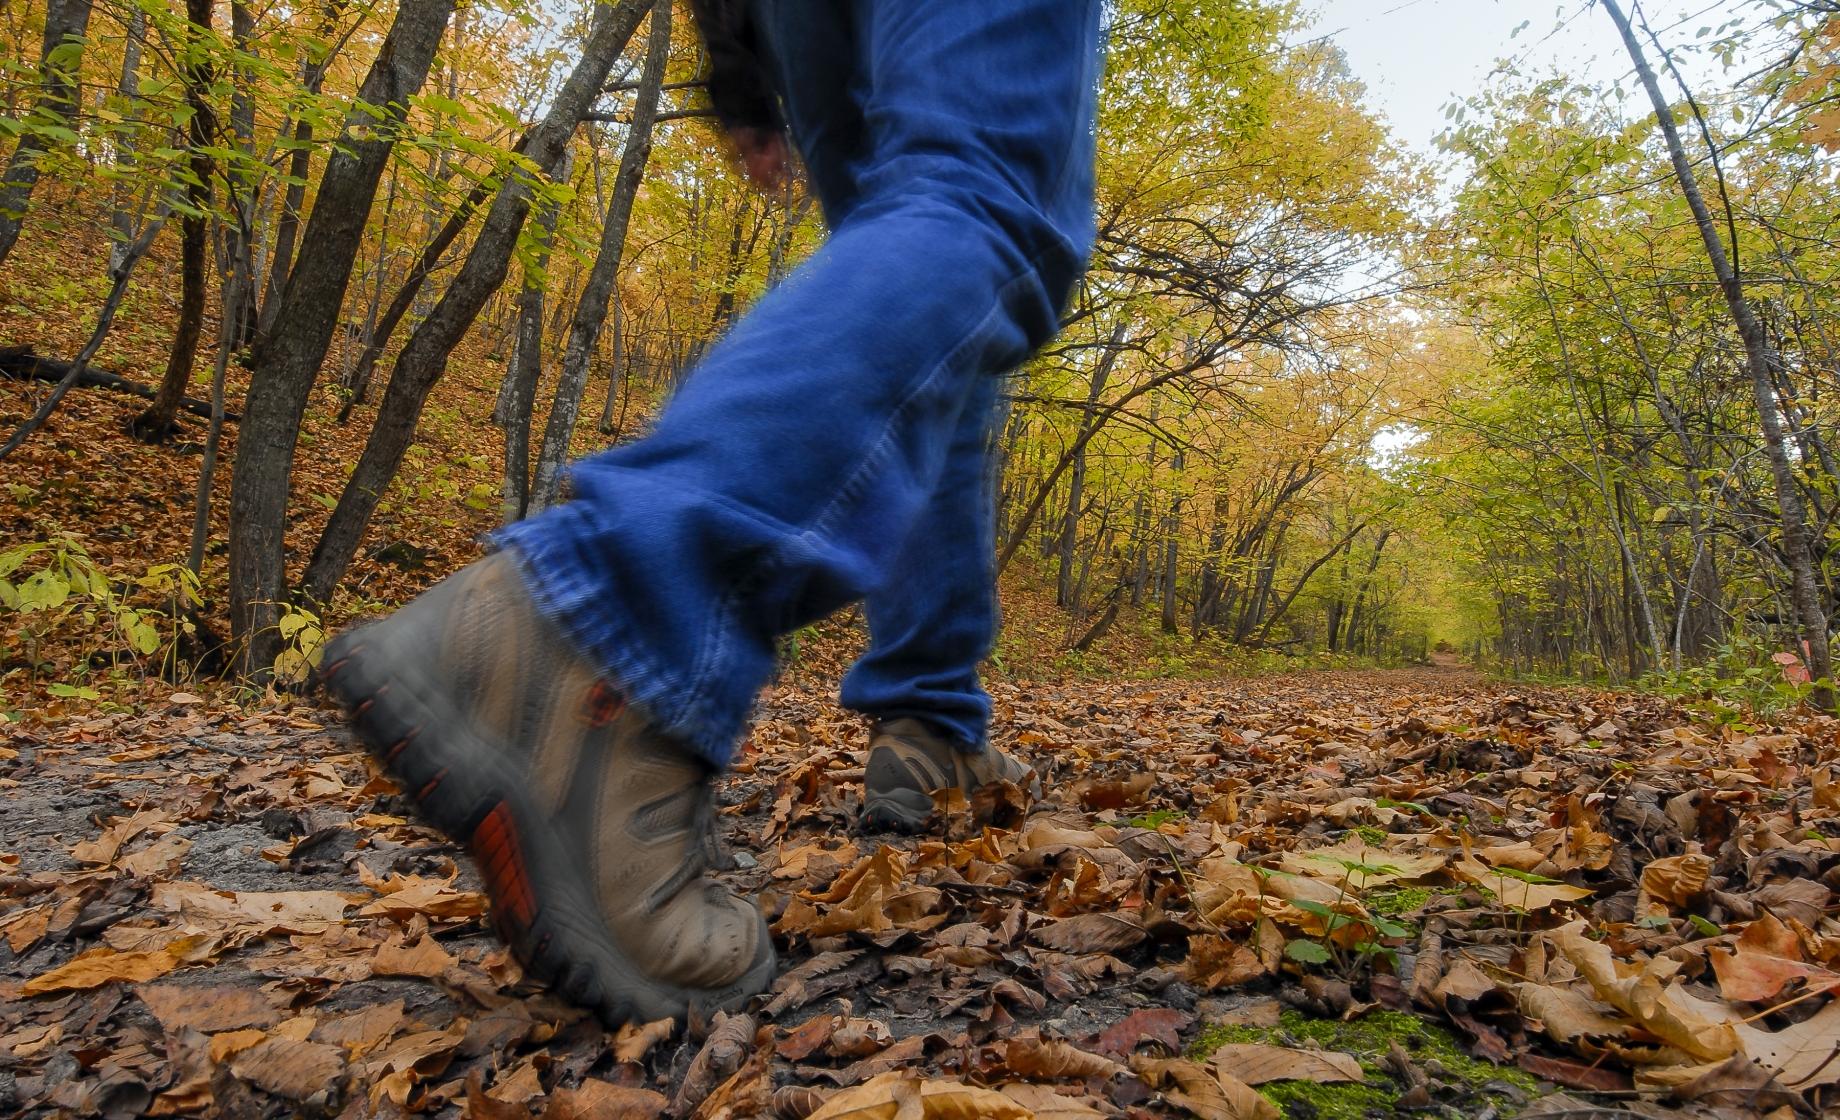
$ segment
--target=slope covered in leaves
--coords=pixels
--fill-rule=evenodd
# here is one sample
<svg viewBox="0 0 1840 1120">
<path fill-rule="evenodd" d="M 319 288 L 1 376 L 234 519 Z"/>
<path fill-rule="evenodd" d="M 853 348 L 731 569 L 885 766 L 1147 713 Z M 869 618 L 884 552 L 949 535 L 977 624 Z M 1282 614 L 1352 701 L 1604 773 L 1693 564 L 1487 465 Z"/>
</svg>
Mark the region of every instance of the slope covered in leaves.
<svg viewBox="0 0 1840 1120">
<path fill-rule="evenodd" d="M 0 874 L 0 1106 L 81 1115 L 806 1116 L 1356 1116 L 1428 1109 L 1431 1115 L 1602 1114 L 1796 1116 L 1833 1104 L 1840 1075 L 1840 934 L 1829 914 L 1840 855 L 1839 723 L 1812 719 L 1767 728 L 1646 698 L 1570 691 L 1511 691 L 1454 670 L 1427 670 L 1158 685 L 998 686 L 1001 741 L 1043 770 L 1039 804 L 1008 788 L 947 808 L 948 827 L 915 841 L 854 833 L 865 736 L 824 698 L 791 684 L 772 693 L 722 800 L 728 878 L 762 893 L 786 972 L 744 1016 L 607 1031 L 525 982 L 493 940 L 468 857 L 404 815 L 401 800 L 322 710 L 218 710 L 183 692 L 144 710 L 13 732 L 0 755 L 7 807 Z"/>
</svg>

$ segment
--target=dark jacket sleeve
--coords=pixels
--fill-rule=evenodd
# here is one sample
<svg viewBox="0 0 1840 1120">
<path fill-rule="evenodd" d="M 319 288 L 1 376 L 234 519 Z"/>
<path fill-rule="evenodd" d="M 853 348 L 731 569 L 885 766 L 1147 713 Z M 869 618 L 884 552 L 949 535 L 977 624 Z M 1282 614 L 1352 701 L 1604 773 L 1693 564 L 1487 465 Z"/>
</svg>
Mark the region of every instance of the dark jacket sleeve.
<svg viewBox="0 0 1840 1120">
<path fill-rule="evenodd" d="M 767 70 L 761 39 L 747 0 L 688 0 L 711 62 L 707 85 L 712 106 L 720 123 L 727 129 L 750 128 L 778 131 L 785 126 Z"/>
</svg>

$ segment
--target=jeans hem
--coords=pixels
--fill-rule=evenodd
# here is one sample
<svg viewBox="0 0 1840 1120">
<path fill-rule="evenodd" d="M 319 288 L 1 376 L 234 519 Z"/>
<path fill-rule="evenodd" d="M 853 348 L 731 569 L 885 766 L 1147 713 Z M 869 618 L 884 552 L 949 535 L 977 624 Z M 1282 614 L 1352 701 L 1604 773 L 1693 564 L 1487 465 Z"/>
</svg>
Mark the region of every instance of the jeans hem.
<svg viewBox="0 0 1840 1120">
<path fill-rule="evenodd" d="M 722 723 L 688 702 L 642 654 L 615 612 L 593 608 L 583 595 L 559 595 L 555 589 L 570 583 L 556 574 L 567 570 L 567 563 L 550 557 L 542 534 L 517 532 L 523 522 L 494 532 L 486 538 L 493 549 L 507 552 L 513 558 L 526 590 L 540 613 L 556 625 L 586 658 L 618 685 L 630 701 L 642 709 L 688 752 L 719 770 L 726 769 L 734 754 L 735 736 L 720 729 Z"/>
<path fill-rule="evenodd" d="M 981 754 L 989 749 L 990 742 L 988 728 L 976 736 L 969 736 L 955 723 L 949 723 L 935 711 L 922 708 L 889 707 L 872 711 L 857 709 L 873 723 L 882 723 L 900 719 L 915 719 L 925 724 L 948 743 L 955 751 L 965 754 Z"/>
</svg>

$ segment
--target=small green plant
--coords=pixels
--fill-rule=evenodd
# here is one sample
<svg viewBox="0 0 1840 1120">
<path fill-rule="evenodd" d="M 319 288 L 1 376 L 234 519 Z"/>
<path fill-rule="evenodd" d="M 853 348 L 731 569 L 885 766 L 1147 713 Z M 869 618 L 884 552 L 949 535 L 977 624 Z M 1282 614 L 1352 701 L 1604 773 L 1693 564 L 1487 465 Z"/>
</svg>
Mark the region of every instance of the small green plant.
<svg viewBox="0 0 1840 1120">
<path fill-rule="evenodd" d="M 272 666 L 275 679 L 284 684 L 299 684 L 304 682 L 311 671 L 319 663 L 325 638 L 320 616 L 309 610 L 290 604 L 284 606 L 277 628 L 284 644 Z"/>
<path fill-rule="evenodd" d="M 1124 822 L 1127 827 L 1154 830 L 1159 829 L 1163 824 L 1186 819 L 1186 814 L 1176 809 L 1157 809 L 1130 819 Z"/>
<path fill-rule="evenodd" d="M 177 564 L 155 564 L 140 575 L 124 580 L 113 579 L 90 555 L 76 535 L 58 531 L 47 538 L 0 553 L 0 609 L 16 615 L 26 663 L 39 673 L 44 644 L 55 634 L 67 634 L 89 647 L 78 663 L 86 666 L 98 656 L 153 664 L 170 673 L 177 668 L 179 638 L 195 631 L 187 613 L 201 602 L 196 574 Z M 47 690 L 60 697 L 94 699 L 95 689 L 66 685 L 53 685 Z"/>
<path fill-rule="evenodd" d="M 1389 798 L 1381 797 L 1375 799 L 1376 807 L 1404 811 L 1415 812 L 1428 818 L 1433 818 L 1434 814 L 1425 806 L 1417 802 L 1407 801 L 1399 801 Z"/>
<path fill-rule="evenodd" d="M 1345 872 L 1338 883 L 1337 896 L 1331 904 L 1300 898 L 1289 898 L 1289 906 L 1320 919 L 1324 928 L 1318 936 L 1293 938 L 1286 944 L 1284 953 L 1287 958 L 1300 964 L 1336 967 L 1337 971 L 1347 972 L 1358 963 L 1369 963 L 1377 956 L 1397 964 L 1397 953 L 1385 942 L 1414 936 L 1414 930 L 1386 915 L 1365 907 L 1357 907 L 1362 913 L 1349 913 L 1350 885 L 1354 876 L 1395 875 L 1399 868 L 1383 864 L 1371 864 L 1350 858 L 1325 856 L 1324 858 L 1341 866 Z M 1336 934 L 1352 930 L 1352 957 L 1343 947 Z M 1259 868 L 1259 873 L 1266 876 L 1288 873 Z"/>
<path fill-rule="evenodd" d="M 1758 637 L 1738 634 L 1721 644 L 1707 661 L 1699 664 L 1651 671 L 1636 683 L 1643 690 L 1690 701 L 1689 707 L 1718 728 L 1745 731 L 1751 714 L 1769 715 L 1803 705 L 1821 682 L 1792 680 L 1776 658 L 1778 647 Z"/>
</svg>

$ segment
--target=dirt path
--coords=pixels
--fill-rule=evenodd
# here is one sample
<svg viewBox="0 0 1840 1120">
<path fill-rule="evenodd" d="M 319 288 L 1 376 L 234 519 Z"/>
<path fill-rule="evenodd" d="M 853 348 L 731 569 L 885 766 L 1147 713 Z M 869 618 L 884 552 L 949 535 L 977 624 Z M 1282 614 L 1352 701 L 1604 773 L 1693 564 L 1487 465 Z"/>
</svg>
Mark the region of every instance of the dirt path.
<svg viewBox="0 0 1840 1120">
<path fill-rule="evenodd" d="M 86 718 L 12 736 L 0 753 L 0 1114 L 614 1116 L 803 1116 L 901 1096 L 901 1075 L 930 1079 L 975 1115 L 1359 1116 L 1405 1110 L 1468 1116 L 1583 1107 L 1556 1087 L 1654 1113 L 1740 1115 L 1829 1102 L 1834 1071 L 1797 1055 L 1840 1040 L 1840 1006 L 1813 999 L 1755 1016 L 1840 972 L 1826 877 L 1840 866 L 1840 807 L 1825 776 L 1838 747 L 1832 720 L 1763 729 L 1630 696 L 1503 688 L 1455 665 L 1401 671 L 1308 673 L 1260 680 L 998 686 L 999 740 L 1044 773 L 1047 796 L 1031 807 L 1013 790 L 958 806 L 940 835 L 913 841 L 855 834 L 863 730 L 825 698 L 786 688 L 771 693 L 722 799 L 729 880 L 762 894 L 787 970 L 773 995 L 727 1023 L 606 1031 L 524 982 L 492 938 L 468 857 L 406 817 L 403 802 L 324 713 L 310 707 L 223 713 L 182 694 L 157 711 Z M 1612 951 L 1668 995 L 1668 1020 L 1592 971 Z M 1358 1085 L 1297 1080 L 1317 1045 L 1352 1053 Z M 1231 1074 L 1276 1069 L 1260 1104 Z M 1668 1110 L 1630 1097 L 1636 1087 L 1674 1093 Z M 1233 1048 L 1214 1074 L 1201 1059 L 1224 1042 Z"/>
</svg>

